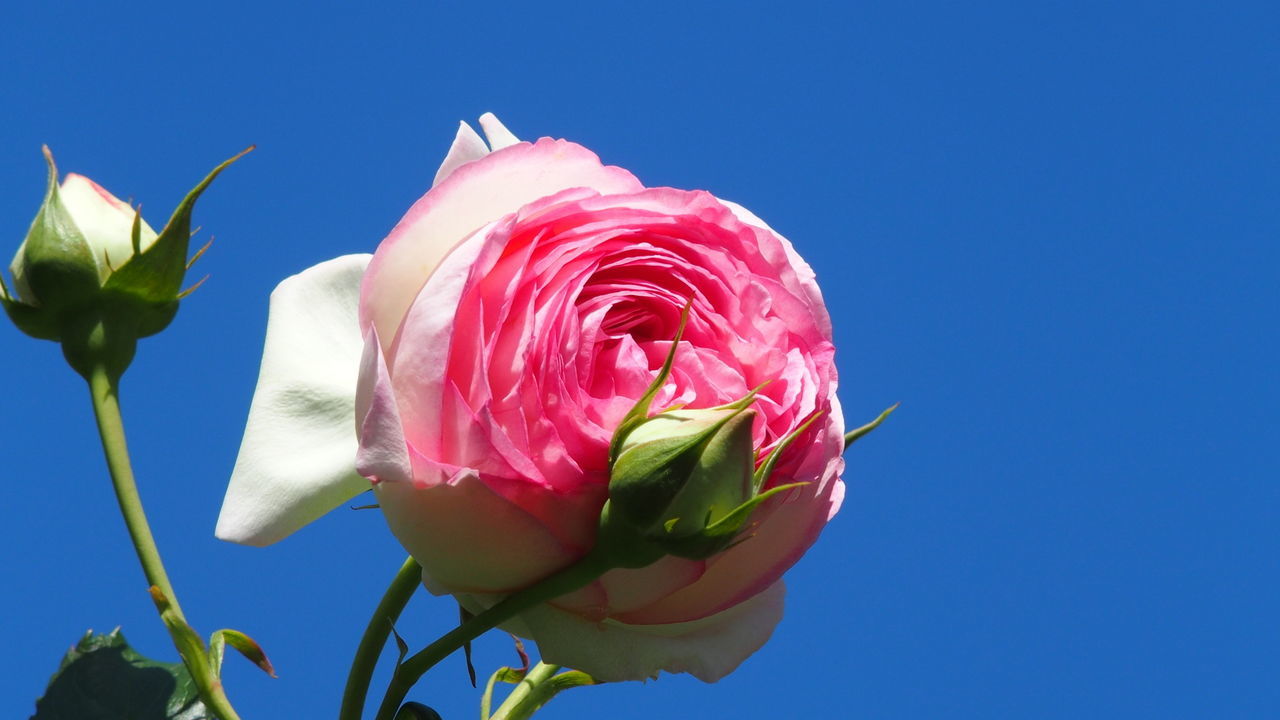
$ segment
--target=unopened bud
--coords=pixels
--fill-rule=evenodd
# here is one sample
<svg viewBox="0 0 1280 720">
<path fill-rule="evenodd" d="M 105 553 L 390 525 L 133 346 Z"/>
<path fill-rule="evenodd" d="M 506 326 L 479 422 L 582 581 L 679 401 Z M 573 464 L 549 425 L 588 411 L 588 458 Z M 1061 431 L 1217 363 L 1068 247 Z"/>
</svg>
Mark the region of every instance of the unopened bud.
<svg viewBox="0 0 1280 720">
<path fill-rule="evenodd" d="M 672 409 L 649 417 L 651 405 L 670 374 L 688 311 L 687 305 L 666 361 L 646 391 L 620 422 L 610 445 L 609 498 L 602 509 L 596 549 L 618 567 L 644 567 L 666 555 L 705 560 L 740 540 L 754 509 L 770 497 L 798 486 L 794 483 L 763 489 L 781 451 L 808 426 L 808 422 L 782 441 L 758 465 L 753 440 L 753 424 L 757 413 L 749 408 L 757 392 L 753 391 L 737 402 L 707 409 Z"/>
<path fill-rule="evenodd" d="M 60 184 L 51 152 L 44 148 L 49 174 L 44 202 L 9 267 L 13 281 L 12 291 L 0 280 L 0 303 L 20 330 L 34 337 L 62 342 L 67 359 L 83 375 L 86 363 L 101 361 L 103 352 L 112 356 L 107 364 L 121 372 L 130 360 L 136 340 L 158 332 L 170 323 L 184 294 L 181 288 L 189 263 L 190 216 L 197 198 L 217 174 L 240 155 L 221 164 L 186 196 L 160 234 L 151 228 L 136 210 L 85 176 L 71 174 Z"/>
<path fill-rule="evenodd" d="M 709 544 L 704 538 L 705 533 L 753 496 L 754 453 L 752 443 L 752 426 L 756 413 L 741 406 L 699 410 L 677 410 L 659 414 L 634 428 L 622 443 L 620 453 L 611 470 L 610 489 L 611 512 L 631 526 L 638 533 L 670 554 L 686 557 L 705 557 L 726 547 L 733 537 L 722 537 Z"/>
</svg>

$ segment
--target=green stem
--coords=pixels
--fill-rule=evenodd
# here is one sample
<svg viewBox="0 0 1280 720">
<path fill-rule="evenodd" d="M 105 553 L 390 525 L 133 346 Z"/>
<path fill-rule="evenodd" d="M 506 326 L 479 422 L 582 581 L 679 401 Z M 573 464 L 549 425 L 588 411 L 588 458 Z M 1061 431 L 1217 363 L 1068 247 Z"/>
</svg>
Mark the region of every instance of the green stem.
<svg viewBox="0 0 1280 720">
<path fill-rule="evenodd" d="M 556 692 L 546 693 L 550 686 L 548 682 L 560 670 L 560 666 L 539 662 L 527 673 L 525 678 L 516 686 L 498 709 L 488 720 L 524 720 L 553 696 Z"/>
<path fill-rule="evenodd" d="M 222 720 L 240 720 L 224 692 L 203 648 L 193 653 L 188 638 L 182 635 L 172 620 L 176 619 L 182 628 L 187 626 L 175 593 L 166 572 L 144 511 L 131 467 L 118 400 L 118 375 L 113 375 L 103 363 L 95 363 L 86 377 L 89 384 L 95 416 L 106 460 L 119 506 L 147 582 L 161 592 L 167 601 L 167 612 L 172 614 L 165 623 L 184 663 L 196 684 L 205 705 Z"/>
<path fill-rule="evenodd" d="M 536 584 L 508 596 L 493 606 L 460 625 L 399 665 L 395 671 L 376 716 L 376 720 L 392 720 L 408 692 L 421 676 L 442 659 L 488 630 L 534 606 L 582 587 L 589 583 L 614 566 L 613 561 L 602 552 L 593 551 L 574 564 Z"/>
<path fill-rule="evenodd" d="M 421 566 L 410 556 L 403 564 L 385 593 L 374 612 L 361 639 L 352 662 L 344 692 L 338 720 L 360 720 L 374 669 L 396 621 L 411 597 L 422 582 Z"/>
<path fill-rule="evenodd" d="M 147 521 L 131 467 L 118 400 L 117 387 L 103 368 L 95 368 L 89 379 L 97 425 L 117 500 L 137 555 L 149 584 L 160 588 L 179 617 L 183 615 Z"/>
</svg>

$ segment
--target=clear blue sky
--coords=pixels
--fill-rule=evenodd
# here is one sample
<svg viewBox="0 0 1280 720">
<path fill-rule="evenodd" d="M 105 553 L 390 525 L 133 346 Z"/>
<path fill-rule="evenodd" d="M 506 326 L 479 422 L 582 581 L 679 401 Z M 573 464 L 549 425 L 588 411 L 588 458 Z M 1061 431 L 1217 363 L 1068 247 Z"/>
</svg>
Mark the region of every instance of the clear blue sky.
<svg viewBox="0 0 1280 720">
<path fill-rule="evenodd" d="M 574 138 L 651 184 L 706 189 L 746 205 L 792 239 L 817 270 L 836 322 L 844 409 L 857 422 L 900 399 L 902 411 L 850 454 L 846 506 L 789 578 L 788 613 L 771 642 L 731 677 L 711 687 L 686 678 L 573 690 L 539 717 L 609 717 L 880 718 L 1277 717 L 1280 713 L 1280 470 L 1277 366 L 1280 251 L 1280 12 L 1274 3 L 1094 2 L 999 3 L 629 2 L 466 3 L 429 1 L 349 7 L 338 3 L 7 3 L 0 12 L 0 246 L 16 248 L 42 196 L 41 143 L 50 143 L 61 165 L 140 202 L 154 226 L 213 164 L 254 142 L 260 148 L 216 182 L 195 219 L 216 241 L 200 268 L 212 276 L 165 334 L 144 342 L 126 381 L 124 403 L 145 501 L 187 613 L 203 633 L 229 625 L 259 638 L 278 667 L 278 681 L 229 658 L 226 685 L 245 718 L 332 718 L 355 640 L 402 554 L 377 511 L 341 511 L 265 551 L 222 544 L 211 536 L 256 376 L 269 291 L 280 278 L 338 254 L 370 250 L 428 184 L 458 122 L 492 109 L 519 135 Z M 63 652 L 85 629 L 119 626 L 144 653 L 175 658 L 151 607 L 108 486 L 83 388 L 51 344 L 30 340 L 0 322 L 0 376 L 8 378 L 0 430 L 5 469 L 0 717 L 25 718 Z M 416 694 L 452 720 L 475 716 L 476 700 L 457 658 L 436 671 Z M 411 644 L 422 646 L 452 624 L 452 603 L 422 594 L 399 626 Z M 498 636 L 476 649 L 482 674 L 512 657 Z"/>
</svg>

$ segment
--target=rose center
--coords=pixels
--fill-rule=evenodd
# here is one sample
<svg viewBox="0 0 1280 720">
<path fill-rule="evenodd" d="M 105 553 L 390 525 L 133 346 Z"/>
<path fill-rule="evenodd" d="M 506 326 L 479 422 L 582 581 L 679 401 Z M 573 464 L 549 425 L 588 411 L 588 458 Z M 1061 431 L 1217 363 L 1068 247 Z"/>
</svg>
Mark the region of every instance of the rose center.
<svg viewBox="0 0 1280 720">
<path fill-rule="evenodd" d="M 613 337 L 629 335 L 639 343 L 657 340 L 670 340 L 674 335 L 678 322 L 678 311 L 674 322 L 650 302 L 644 302 L 634 299 L 625 299 L 614 304 L 607 312 L 600 326 L 606 335 Z"/>
</svg>

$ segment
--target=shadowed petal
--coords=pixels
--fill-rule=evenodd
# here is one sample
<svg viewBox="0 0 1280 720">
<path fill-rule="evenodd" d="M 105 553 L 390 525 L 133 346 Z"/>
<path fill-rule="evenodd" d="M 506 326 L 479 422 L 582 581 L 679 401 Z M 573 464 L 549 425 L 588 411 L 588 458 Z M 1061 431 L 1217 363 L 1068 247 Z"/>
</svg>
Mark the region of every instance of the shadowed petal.
<svg viewBox="0 0 1280 720">
<path fill-rule="evenodd" d="M 503 628 L 536 640 L 544 662 L 564 664 L 585 672 L 598 680 L 608 682 L 649 679 L 662 671 L 672 673 L 686 672 L 705 682 L 715 682 L 731 672 L 766 642 L 782 616 L 785 591 L 782 581 L 778 581 L 759 594 L 725 611 L 697 621 L 662 625 L 629 625 L 610 620 L 595 622 L 545 604 L 521 614 Z M 461 601 L 472 610 L 493 603 L 493 597 L 460 596 Z"/>
</svg>

